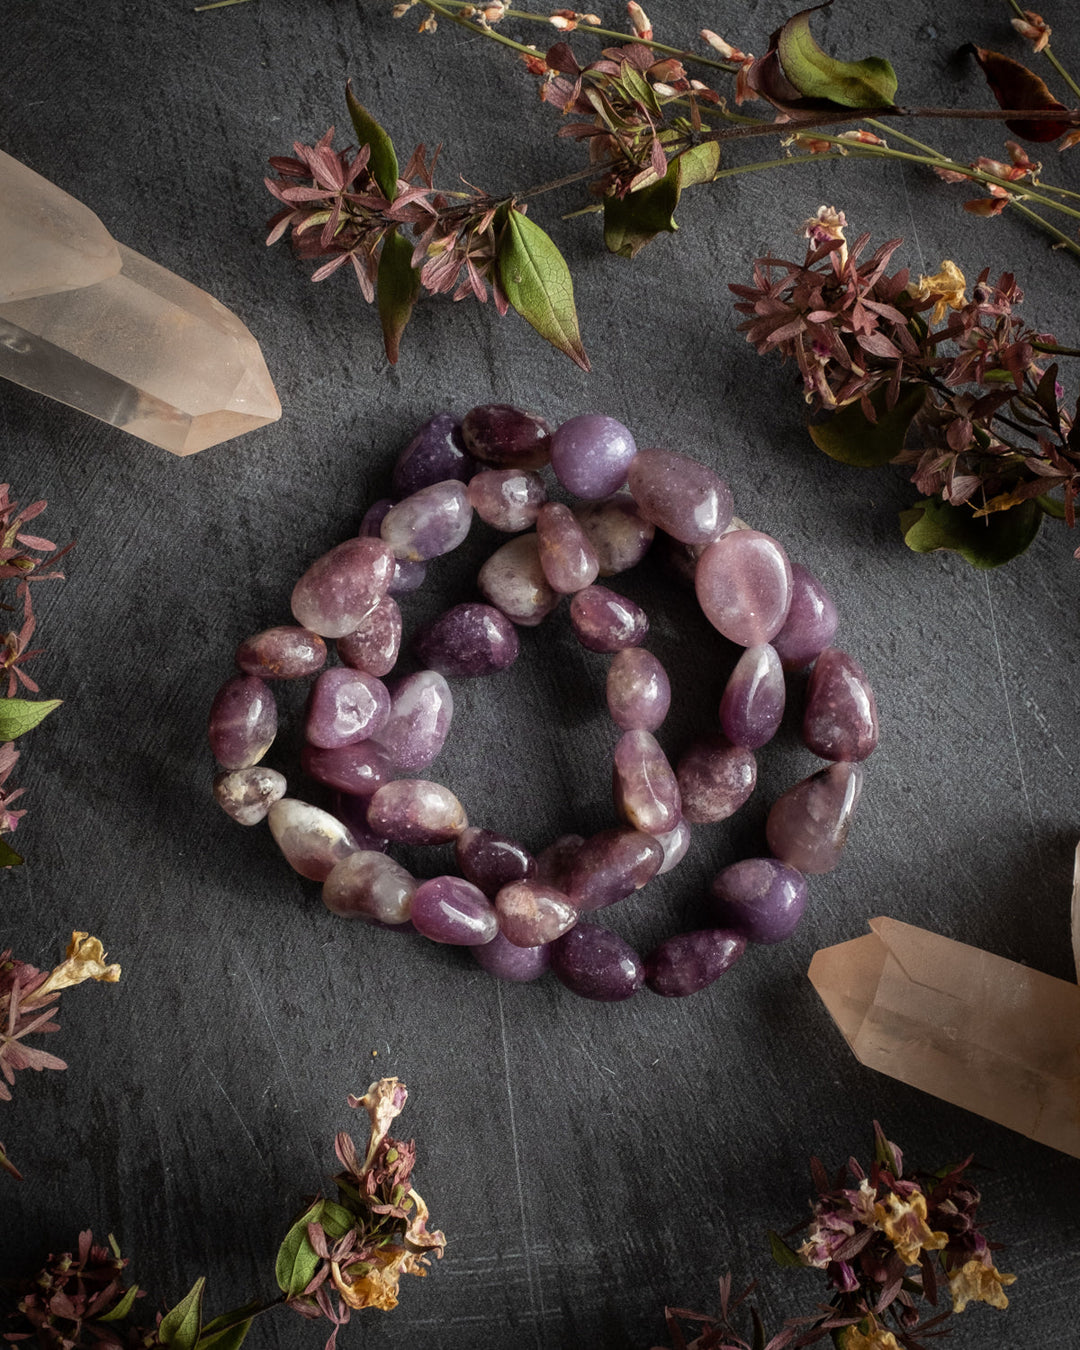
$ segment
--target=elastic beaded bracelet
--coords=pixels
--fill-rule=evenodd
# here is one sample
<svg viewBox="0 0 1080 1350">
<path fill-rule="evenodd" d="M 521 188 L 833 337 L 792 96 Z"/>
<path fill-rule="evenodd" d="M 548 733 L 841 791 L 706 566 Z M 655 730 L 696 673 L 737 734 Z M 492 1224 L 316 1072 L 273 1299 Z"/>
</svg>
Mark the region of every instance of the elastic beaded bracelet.
<svg viewBox="0 0 1080 1350">
<path fill-rule="evenodd" d="M 210 709 L 209 736 L 220 767 L 213 794 L 227 813 L 245 826 L 266 818 L 282 854 L 299 874 L 321 883 L 330 911 L 470 948 L 482 967 L 503 979 L 530 980 L 551 969 L 569 990 L 602 1002 L 625 999 L 644 983 L 664 996 L 682 996 L 706 987 L 734 964 L 749 942 L 776 943 L 792 933 L 807 903 L 806 874 L 829 872 L 838 862 L 864 781 L 861 763 L 877 745 L 877 717 L 872 690 L 856 661 L 830 644 L 837 625 L 836 610 L 820 583 L 771 537 L 734 520 L 730 489 L 709 468 L 677 452 L 638 449 L 625 426 L 599 414 L 573 418 L 552 432 L 542 418 L 503 404 L 473 409 L 461 423 L 445 412 L 426 422 L 398 459 L 393 482 L 400 499 L 379 501 L 365 514 L 360 533 L 317 559 L 292 590 L 294 626 L 271 628 L 240 643 L 235 659 L 242 673 L 226 682 Z M 476 677 L 506 669 L 519 655 L 518 627 L 540 624 L 567 597 L 576 639 L 587 649 L 612 655 L 605 694 L 620 735 L 612 763 L 617 826 L 586 839 L 566 835 L 534 858 L 513 840 L 469 825 L 464 808 L 448 787 L 414 775 L 434 762 L 450 730 L 454 702 L 446 677 Z M 580 916 L 619 901 L 678 864 L 689 846 L 691 826 L 729 818 L 754 792 L 757 750 L 775 735 L 785 708 L 785 673 L 812 663 L 803 722 L 803 742 L 829 765 L 782 794 L 769 813 L 765 831 L 771 854 L 723 868 L 711 886 L 716 926 L 670 937 L 643 961 L 621 936 Z M 597 581 L 630 569 L 661 541 L 677 571 L 692 578 L 700 606 L 714 629 L 745 649 L 723 691 L 716 732 L 694 743 L 673 769 L 653 735 L 667 715 L 671 687 L 662 664 L 641 646 L 650 626 L 642 608 Z M 494 528 L 516 534 L 479 569 L 481 600 L 455 605 L 415 635 L 412 648 L 427 668 L 386 687 L 400 650 L 403 616 L 393 596 L 417 588 L 428 563 L 464 541 L 474 513 Z M 337 793 L 335 814 L 287 796 L 285 776 L 259 764 L 277 733 L 277 712 L 269 681 L 317 676 L 307 707 L 303 772 Z M 459 873 L 419 881 L 385 853 L 390 843 L 439 844 L 453 841 Z M 549 500 L 539 469 L 549 462 L 561 487 L 585 499 L 575 508 Z M 343 665 L 326 669 L 327 639 L 334 640 Z"/>
</svg>

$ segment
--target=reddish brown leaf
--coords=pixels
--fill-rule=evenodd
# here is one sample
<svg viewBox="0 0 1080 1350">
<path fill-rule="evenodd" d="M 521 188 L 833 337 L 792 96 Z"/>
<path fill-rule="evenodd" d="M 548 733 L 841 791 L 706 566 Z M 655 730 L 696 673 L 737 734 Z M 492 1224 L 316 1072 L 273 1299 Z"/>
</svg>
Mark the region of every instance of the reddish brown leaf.
<svg viewBox="0 0 1080 1350">
<path fill-rule="evenodd" d="M 1004 109 L 1041 109 L 1067 112 L 1066 108 L 1052 94 L 1045 82 L 1019 62 L 995 51 L 973 46 L 972 51 L 984 74 L 998 104 Z M 1045 142 L 1054 140 L 1071 129 L 1071 123 L 1054 119 L 1038 120 L 1017 120 L 1007 120 L 1004 125 L 1015 134 L 1032 141 Z"/>
</svg>

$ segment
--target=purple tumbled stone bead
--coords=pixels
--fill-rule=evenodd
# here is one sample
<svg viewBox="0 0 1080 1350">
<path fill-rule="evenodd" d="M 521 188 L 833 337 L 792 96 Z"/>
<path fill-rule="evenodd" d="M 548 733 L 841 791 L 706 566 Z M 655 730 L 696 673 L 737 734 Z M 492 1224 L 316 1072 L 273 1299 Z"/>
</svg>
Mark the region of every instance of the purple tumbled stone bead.
<svg viewBox="0 0 1080 1350">
<path fill-rule="evenodd" d="M 305 717 L 305 737 L 312 746 L 328 749 L 352 744 L 376 735 L 385 725 L 391 709 L 390 695 L 380 680 L 362 671 L 346 667 L 335 667 L 321 673 L 312 689 Z"/>
<path fill-rule="evenodd" d="M 800 564 L 793 562 L 791 604 L 787 619 L 772 641 L 785 669 L 798 669 L 812 662 L 822 650 L 830 644 L 838 626 L 838 617 L 835 605 L 822 584 L 810 571 Z"/>
<path fill-rule="evenodd" d="M 393 576 L 387 591 L 392 594 L 406 593 L 417 589 L 423 584 L 426 577 L 426 565 L 421 562 L 413 562 L 395 558 Z M 392 498 L 384 498 L 375 502 L 364 515 L 358 532 L 361 537 L 381 538 L 380 534 L 382 521 L 395 503 Z"/>
<path fill-rule="evenodd" d="M 413 562 L 423 562 L 450 552 L 465 540 L 473 517 L 465 485 L 455 479 L 426 486 L 394 506 L 386 513 L 380 528 L 381 539 L 393 550 L 395 558 Z"/>
<path fill-rule="evenodd" d="M 467 449 L 478 461 L 499 468 L 538 469 L 547 464 L 551 456 L 551 427 L 542 417 L 511 405 L 494 404 L 475 407 L 463 418 L 462 435 Z"/>
<path fill-rule="evenodd" d="M 402 866 L 381 852 L 359 851 L 349 855 L 336 864 L 324 882 L 322 897 L 328 910 L 343 917 L 357 917 L 387 925 L 399 925 L 410 921 L 413 896 L 418 886 L 417 880 Z"/>
<path fill-rule="evenodd" d="M 402 631 L 402 615 L 399 607 L 391 595 L 386 595 L 354 632 L 337 639 L 336 646 L 339 657 L 346 665 L 376 677 L 384 676 L 393 670 L 398 657 Z"/>
<path fill-rule="evenodd" d="M 376 741 L 361 741 L 360 743 L 328 748 L 306 745 L 301 754 L 301 769 L 311 778 L 346 794 L 361 797 L 369 797 L 393 775 L 393 767 L 384 749 Z"/>
<path fill-rule="evenodd" d="M 267 684 L 256 676 L 243 675 L 233 677 L 224 683 L 215 695 L 208 718 L 208 738 L 213 755 L 223 769 L 232 770 L 247 768 L 258 763 L 273 742 L 277 731 L 277 711 L 273 693 Z"/>
<path fill-rule="evenodd" d="M 616 491 L 625 483 L 629 466 L 638 451 L 633 436 L 625 426 L 611 417 L 595 414 L 587 414 L 575 417 L 561 424 L 553 434 L 551 444 L 551 464 L 557 478 L 564 488 L 578 497 L 593 500 L 605 497 Z"/>
<path fill-rule="evenodd" d="M 527 850 L 513 840 L 489 830 L 470 826 L 460 834 L 455 843 L 455 858 L 461 874 L 480 889 L 491 899 L 504 887 L 515 882 L 533 879 L 537 871 L 537 862 Z"/>
<path fill-rule="evenodd" d="M 616 903 L 642 887 L 657 873 L 663 861 L 663 848 L 651 835 L 629 828 L 615 828 L 598 833 L 585 840 L 568 860 L 563 871 L 562 887 L 572 904 L 582 910 L 593 910 Z"/>
<path fill-rule="evenodd" d="M 663 666 L 657 658 L 642 648 L 626 648 L 615 655 L 609 667 L 606 683 L 606 695 L 609 711 L 616 725 L 627 731 L 655 731 L 663 722 L 669 709 L 671 693 L 669 679 Z"/>
<path fill-rule="evenodd" d="M 672 870 L 681 862 L 689 848 L 691 840 L 691 827 L 683 817 L 670 831 L 654 836 L 663 850 L 663 861 L 656 875 L 662 875 Z"/>
<path fill-rule="evenodd" d="M 302 678 L 315 673 L 325 664 L 327 652 L 326 645 L 322 638 L 304 628 L 280 626 L 265 630 L 248 638 L 238 646 L 235 656 L 236 665 L 246 674 L 257 676 L 265 680 Z"/>
<path fill-rule="evenodd" d="M 600 576 L 612 576 L 632 568 L 644 558 L 655 536 L 655 526 L 641 515 L 633 498 L 629 493 L 623 492 L 597 502 L 587 502 L 574 508 L 574 514 L 597 556 Z"/>
<path fill-rule="evenodd" d="M 514 533 L 530 528 L 548 497 L 544 483 L 536 472 L 528 470 L 506 469 L 493 469 L 479 472 L 470 481 L 468 489 L 469 501 L 477 515 L 487 524 L 501 532 Z"/>
<path fill-rule="evenodd" d="M 551 969 L 562 984 L 579 996 L 603 1002 L 620 1001 L 631 997 L 640 987 L 644 979 L 644 968 L 638 953 L 614 932 L 596 925 L 580 923 L 551 945 Z"/>
<path fill-rule="evenodd" d="M 562 594 L 570 594 L 581 590 L 595 581 L 599 571 L 597 556 L 580 525 L 569 508 L 562 503 L 550 502 L 543 506 L 538 515 L 536 524 L 539 558 L 546 579 L 553 590 Z"/>
<path fill-rule="evenodd" d="M 271 833 L 280 850 L 294 870 L 306 878 L 320 882 L 324 881 L 339 861 L 349 854 L 358 851 L 357 841 L 345 825 L 328 813 L 298 799 L 283 798 L 271 805 L 267 818 Z"/>
<path fill-rule="evenodd" d="M 848 653 L 836 648 L 826 648 L 817 659 L 809 681 L 803 726 L 803 739 L 808 748 L 820 757 L 835 761 L 860 761 L 866 759 L 876 747 L 878 738 L 878 718 L 873 691 L 860 665 Z"/>
<path fill-rule="evenodd" d="M 576 834 L 567 834 L 557 838 L 536 856 L 536 870 L 533 879 L 565 891 L 570 868 L 573 861 L 584 842 L 584 837 Z"/>
<path fill-rule="evenodd" d="M 362 851 L 387 852 L 390 841 L 369 829 L 367 822 L 368 798 L 350 793 L 334 792 L 332 796 L 332 814 L 346 826 Z"/>
<path fill-rule="evenodd" d="M 659 744 L 650 732 L 642 730 L 626 731 L 616 745 L 613 757 L 613 794 L 617 815 L 634 828 L 654 836 L 665 833 L 674 828 L 681 817 L 681 800 L 676 776 Z"/>
<path fill-rule="evenodd" d="M 648 617 L 643 609 L 632 601 L 602 586 L 592 585 L 575 594 L 570 605 L 571 624 L 578 641 L 588 650 L 604 653 L 614 653 L 623 649 L 640 645 L 647 635 L 649 627 Z"/>
<path fill-rule="evenodd" d="M 751 751 L 744 747 L 733 746 L 723 736 L 715 735 L 696 742 L 686 751 L 678 763 L 677 776 L 682 802 L 682 815 L 691 824 L 713 823 L 728 818 L 738 810 L 751 795 L 756 784 L 756 761 Z"/>
<path fill-rule="evenodd" d="M 561 936 L 576 924 L 579 914 L 566 895 L 557 889 L 543 883 L 528 881 L 518 881 L 503 887 L 497 894 L 494 901 L 502 934 L 513 944 L 522 947 L 533 947 L 547 944 Z"/>
<path fill-rule="evenodd" d="M 424 665 L 447 676 L 462 677 L 485 676 L 508 668 L 519 655 L 519 640 L 513 624 L 502 612 L 490 605 L 474 602 L 466 602 L 453 607 L 421 630 L 413 639 L 413 649 Z"/>
<path fill-rule="evenodd" d="M 628 475 L 629 488 L 643 516 L 668 534 L 685 543 L 694 544 L 706 543 L 717 539 L 729 525 L 733 514 L 733 501 L 729 487 L 708 467 L 681 453 L 657 449 L 647 449 L 639 452 L 630 465 Z"/>
<path fill-rule="evenodd" d="M 418 932 L 433 941 L 451 945 L 478 946 L 491 942 L 498 932 L 498 917 L 492 904 L 475 885 L 459 877 L 442 875 L 423 882 L 412 896 L 411 919 Z"/>
<path fill-rule="evenodd" d="M 775 857 L 804 873 L 817 875 L 830 871 L 838 864 L 862 789 L 864 773 L 861 763 L 840 762 L 831 764 L 791 788 L 774 803 L 766 822 L 766 836 L 769 847 Z"/>
<path fill-rule="evenodd" d="M 458 798 L 445 786 L 428 780 L 402 779 L 384 784 L 373 794 L 368 807 L 368 827 L 375 833 L 394 842 L 428 845 L 446 843 L 456 838 L 468 825 L 466 813 Z"/>
<path fill-rule="evenodd" d="M 399 497 L 407 497 L 430 485 L 452 479 L 468 483 L 477 466 L 465 450 L 458 419 L 448 412 L 441 412 L 425 422 L 398 457 L 392 473 L 393 492 Z"/>
<path fill-rule="evenodd" d="M 788 615 L 791 598 L 791 566 L 782 547 L 770 536 L 755 530 L 735 530 L 710 544 L 699 559 L 695 576 L 695 587 L 699 604 L 708 621 L 729 640 L 747 647 L 769 643 L 781 629 Z"/>
<path fill-rule="evenodd" d="M 724 689 L 719 708 L 719 720 L 723 732 L 733 744 L 756 750 L 771 740 L 779 728 L 784 711 L 786 694 L 783 670 L 775 649 L 766 643 L 747 648 L 737 663 Z"/>
<path fill-rule="evenodd" d="M 409 771 L 428 767 L 441 751 L 450 728 L 453 714 L 453 699 L 447 680 L 438 671 L 424 670 L 404 678 L 390 689 L 390 712 L 377 738 L 397 769 Z"/>
<path fill-rule="evenodd" d="M 808 890 L 806 879 L 797 869 L 773 858 L 753 858 L 743 860 L 724 869 L 714 878 L 711 889 L 715 900 L 715 912 L 720 923 L 744 935 L 748 941 L 772 944 L 783 940 L 792 933 L 802 917 L 806 905 Z"/>
<path fill-rule="evenodd" d="M 517 947 L 499 933 L 488 943 L 470 948 L 471 954 L 479 965 L 494 977 L 512 982 L 528 982 L 536 979 L 546 973 L 550 966 L 550 949 L 548 945 L 530 948 Z"/>
<path fill-rule="evenodd" d="M 684 997 L 699 991 L 711 984 L 735 964 L 745 950 L 746 938 L 740 934 L 722 929 L 706 929 L 679 934 L 661 943 L 645 960 L 645 982 L 652 991 L 665 997 Z"/>
<path fill-rule="evenodd" d="M 232 819 L 245 826 L 253 825 L 264 819 L 273 803 L 283 797 L 287 787 L 285 775 L 259 765 L 217 774 L 214 780 L 213 793 L 216 801 Z"/>
<path fill-rule="evenodd" d="M 338 545 L 316 560 L 295 585 L 291 599 L 292 614 L 301 625 L 325 638 L 337 638 L 355 630 L 387 592 L 394 575 L 394 558 L 390 547 L 381 540 L 368 537 L 357 537 Z"/>
<path fill-rule="evenodd" d="M 534 531 L 512 539 L 494 552 L 481 568 L 477 576 L 477 587 L 486 600 L 519 626 L 536 626 L 557 606 L 561 597 L 548 584 L 540 561 L 538 540 Z"/>
</svg>

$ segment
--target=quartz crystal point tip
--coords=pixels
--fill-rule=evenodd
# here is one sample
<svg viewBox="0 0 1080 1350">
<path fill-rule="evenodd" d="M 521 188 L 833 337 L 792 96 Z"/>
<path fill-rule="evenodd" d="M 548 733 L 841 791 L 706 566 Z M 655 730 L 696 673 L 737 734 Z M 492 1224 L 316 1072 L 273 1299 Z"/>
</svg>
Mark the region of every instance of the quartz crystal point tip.
<svg viewBox="0 0 1080 1350">
<path fill-rule="evenodd" d="M 75 408 L 178 455 L 188 455 L 279 419 L 282 410 L 258 345 L 242 321 L 209 294 L 114 240 L 94 214 L 66 193 L 7 154 L 0 154 L 0 375 Z"/>
</svg>

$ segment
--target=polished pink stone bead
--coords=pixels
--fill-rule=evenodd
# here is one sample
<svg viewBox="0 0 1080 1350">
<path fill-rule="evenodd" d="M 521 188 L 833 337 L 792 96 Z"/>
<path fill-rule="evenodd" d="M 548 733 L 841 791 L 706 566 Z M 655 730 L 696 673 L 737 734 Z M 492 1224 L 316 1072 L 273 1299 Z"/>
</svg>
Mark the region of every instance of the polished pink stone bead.
<svg viewBox="0 0 1080 1350">
<path fill-rule="evenodd" d="M 218 774 L 214 779 L 213 792 L 216 801 L 229 816 L 240 824 L 246 826 L 254 825 L 265 818 L 272 804 L 284 796 L 287 786 L 285 775 L 260 765 Z"/>
<path fill-rule="evenodd" d="M 383 519 L 380 529 L 381 538 L 392 548 L 395 558 L 413 562 L 423 562 L 450 552 L 465 540 L 471 524 L 472 510 L 465 485 L 456 480 L 446 480 L 421 489 L 391 508 Z"/>
<path fill-rule="evenodd" d="M 375 741 L 366 740 L 359 743 L 330 748 L 321 748 L 311 745 L 305 746 L 301 754 L 301 769 L 312 779 L 354 796 L 369 797 L 381 786 L 392 777 L 393 767 L 384 749 Z"/>
<path fill-rule="evenodd" d="M 511 467 L 521 469 L 537 469 L 547 464 L 551 456 L 551 427 L 543 417 L 512 405 L 492 404 L 478 406 L 469 411 L 463 420 L 461 430 L 466 447 L 474 458 L 494 467 Z"/>
<path fill-rule="evenodd" d="M 657 449 L 647 449 L 639 452 L 630 465 L 628 473 L 629 488 L 642 515 L 656 526 L 684 543 L 704 543 L 717 539 L 729 525 L 733 512 L 732 495 L 727 485 L 705 465 L 681 453 Z"/>
<path fill-rule="evenodd" d="M 326 749 L 352 744 L 376 735 L 386 723 L 391 707 L 390 695 L 380 680 L 364 672 L 346 667 L 336 667 L 322 672 L 312 689 L 305 717 L 305 737 L 311 745 Z"/>
<path fill-rule="evenodd" d="M 644 558 L 655 536 L 655 526 L 641 515 L 632 496 L 624 491 L 602 501 L 583 503 L 572 510 L 597 556 L 600 576 L 612 576 L 632 568 Z"/>
<path fill-rule="evenodd" d="M 475 512 L 485 523 L 502 532 L 515 533 L 533 527 L 541 508 L 547 499 L 546 487 L 540 476 L 534 471 L 514 469 L 493 469 L 480 472 L 471 479 L 468 488 L 469 500 Z"/>
<path fill-rule="evenodd" d="M 413 640 L 413 650 L 424 665 L 447 676 L 462 677 L 486 676 L 506 669 L 516 660 L 520 649 L 516 630 L 512 622 L 495 606 L 474 602 L 465 602 L 451 608 L 418 632 Z"/>
<path fill-rule="evenodd" d="M 565 890 L 571 864 L 585 841 L 583 836 L 576 834 L 567 834 L 557 838 L 537 855 L 535 874 L 531 879 L 551 885 L 560 890 Z"/>
<path fill-rule="evenodd" d="M 787 791 L 774 804 L 766 821 L 766 835 L 770 849 L 776 858 L 805 874 L 820 874 L 832 870 L 839 861 L 862 789 L 864 772 L 861 764 L 849 762 L 832 763 Z"/>
<path fill-rule="evenodd" d="M 358 851 L 358 844 L 351 832 L 331 814 L 298 799 L 282 798 L 271 805 L 267 818 L 271 833 L 280 850 L 294 870 L 306 878 L 320 882 L 324 881 L 339 861 L 349 854 Z"/>
<path fill-rule="evenodd" d="M 423 882 L 412 897 L 411 919 L 418 932 L 435 942 L 463 946 L 477 946 L 491 942 L 498 933 L 498 917 L 492 904 L 477 887 L 458 876 L 442 875 Z"/>
<path fill-rule="evenodd" d="M 809 681 L 803 727 L 803 738 L 808 748 L 823 758 L 836 761 L 860 761 L 866 759 L 876 747 L 878 738 L 878 718 L 873 691 L 860 665 L 848 653 L 836 648 L 827 648 L 818 656 Z"/>
<path fill-rule="evenodd" d="M 293 615 L 301 625 L 325 638 L 337 638 L 354 631 L 387 592 L 394 575 L 394 556 L 389 546 L 380 539 L 361 537 L 347 540 L 317 559 L 298 581 L 292 592 L 291 603 Z"/>
<path fill-rule="evenodd" d="M 265 630 L 248 638 L 238 646 L 235 657 L 236 663 L 244 673 L 268 680 L 280 680 L 300 678 L 313 674 L 325 664 L 327 652 L 326 645 L 322 638 L 306 629 L 288 626 L 280 626 Z"/>
<path fill-rule="evenodd" d="M 644 968 L 638 953 L 618 934 L 594 924 L 580 923 L 551 945 L 551 970 L 563 985 L 579 996 L 603 1002 L 622 1001 L 632 996 L 640 987 L 644 979 Z"/>
<path fill-rule="evenodd" d="M 510 883 L 498 892 L 494 902 L 499 918 L 500 931 L 514 945 L 524 947 L 540 946 L 555 940 L 574 926 L 580 913 L 563 892 L 542 883 L 527 881 Z"/>
<path fill-rule="evenodd" d="M 733 744 L 756 749 L 770 741 L 780 727 L 785 706 L 786 694 L 783 670 L 779 657 L 772 646 L 764 644 L 747 648 L 737 663 L 726 685 L 720 702 L 719 717 L 722 730 Z"/>
<path fill-rule="evenodd" d="M 443 785 L 428 780 L 402 779 L 385 784 L 374 793 L 368 806 L 368 826 L 377 834 L 395 842 L 419 844 L 439 844 L 453 841 L 469 824 L 463 805 L 454 794 Z"/>
<path fill-rule="evenodd" d="M 349 855 L 337 863 L 324 881 L 322 896 L 325 905 L 332 913 L 349 918 L 357 917 L 385 924 L 396 925 L 408 922 L 411 916 L 412 898 L 419 883 L 404 867 L 380 852 L 360 851 Z"/>
<path fill-rule="evenodd" d="M 218 691 L 211 706 L 208 722 L 208 737 L 212 753 L 222 768 L 229 770 L 243 769 L 258 763 L 273 742 L 277 731 L 277 709 L 272 691 L 264 681 L 254 676 L 243 675 L 230 678 Z"/>
<path fill-rule="evenodd" d="M 651 835 L 625 827 L 603 831 L 584 841 L 571 858 L 564 872 L 563 887 L 572 904 L 583 910 L 592 910 L 613 904 L 645 885 L 658 871 L 663 861 L 663 849 Z"/>
<path fill-rule="evenodd" d="M 404 498 L 432 484 L 452 479 L 468 482 L 476 468 L 475 461 L 464 451 L 459 419 L 446 411 L 434 416 L 421 426 L 397 459 L 392 474 L 392 489 L 399 498 Z"/>
<path fill-rule="evenodd" d="M 428 767 L 441 752 L 450 728 L 453 714 L 453 697 L 446 679 L 436 671 L 424 670 L 404 678 L 393 685 L 390 691 L 390 712 L 377 738 L 397 769 L 411 771 Z"/>
<path fill-rule="evenodd" d="M 536 874 L 538 864 L 529 852 L 513 840 L 489 830 L 469 826 L 455 841 L 455 859 L 461 875 L 480 888 L 491 899 L 504 887 L 514 882 L 528 880 Z"/>
<path fill-rule="evenodd" d="M 548 945 L 530 948 L 516 947 L 500 933 L 489 943 L 468 948 L 474 959 L 483 969 L 496 978 L 514 982 L 529 982 L 542 976 L 550 968 L 550 949 Z"/>
<path fill-rule="evenodd" d="M 393 670 L 398 658 L 402 632 L 402 617 L 400 608 L 391 596 L 387 594 L 354 631 L 338 639 L 336 645 L 339 657 L 346 665 L 380 678 Z"/>
<path fill-rule="evenodd" d="M 713 823 L 728 818 L 738 810 L 751 795 L 756 784 L 756 762 L 751 751 L 743 747 L 732 746 L 722 735 L 707 737 L 692 745 L 679 760 L 677 776 L 682 802 L 682 814 L 689 824 Z"/>
<path fill-rule="evenodd" d="M 691 842 L 691 831 L 689 823 L 683 817 L 670 831 L 654 836 L 663 849 L 663 861 L 656 875 L 662 875 L 674 869 L 686 855 Z"/>
<path fill-rule="evenodd" d="M 666 833 L 677 825 L 681 815 L 681 800 L 676 776 L 658 742 L 647 730 L 626 731 L 617 743 L 613 758 L 613 793 L 617 814 L 634 828 L 654 836 Z"/>
<path fill-rule="evenodd" d="M 422 562 L 413 562 L 402 559 L 395 559 L 393 577 L 388 589 L 390 594 L 406 593 L 418 589 L 423 583 L 426 577 L 426 564 Z M 363 537 L 381 538 L 381 522 L 396 503 L 390 498 L 376 500 L 363 516 L 358 534 Z"/>
<path fill-rule="evenodd" d="M 592 585 L 575 594 L 570 605 L 571 624 L 578 641 L 589 650 L 604 653 L 613 653 L 629 647 L 640 645 L 648 634 L 648 616 L 636 603 L 602 586 Z"/>
<path fill-rule="evenodd" d="M 625 426 L 613 418 L 598 414 L 585 414 L 570 419 L 559 426 L 552 436 L 551 465 L 560 483 L 570 492 L 579 497 L 590 499 L 602 498 L 617 490 L 625 482 L 628 468 L 637 453 L 637 448 L 633 436 Z"/>
<path fill-rule="evenodd" d="M 477 576 L 477 586 L 484 598 L 519 626 L 536 626 L 559 604 L 560 596 L 548 583 L 540 561 L 537 534 L 531 532 L 511 540 L 499 548 L 482 566 Z"/>
<path fill-rule="evenodd" d="M 782 547 L 768 535 L 752 530 L 735 530 L 710 544 L 702 554 L 697 566 L 695 584 L 699 604 L 709 622 L 730 640 L 747 647 L 768 643 L 782 628 L 790 608 L 792 575 L 791 566 Z"/>
<path fill-rule="evenodd" d="M 669 709 L 671 693 L 669 679 L 663 666 L 657 658 L 642 648 L 626 648 L 615 655 L 609 667 L 606 683 L 606 698 L 612 718 L 619 727 L 627 731 L 655 731 L 663 722 Z"/>
<path fill-rule="evenodd" d="M 568 594 L 582 590 L 596 579 L 599 569 L 597 556 L 580 525 L 569 508 L 561 503 L 549 502 L 543 506 L 538 515 L 536 525 L 539 559 L 547 582 L 557 593 Z"/>
<path fill-rule="evenodd" d="M 784 625 L 772 641 L 785 669 L 798 669 L 810 663 L 832 640 L 838 625 L 838 617 L 835 605 L 822 583 L 801 564 L 792 563 L 792 595 L 790 611 Z"/>
<path fill-rule="evenodd" d="M 707 929 L 678 934 L 660 944 L 645 960 L 645 982 L 652 991 L 666 997 L 683 997 L 699 991 L 711 984 L 734 965 L 745 951 L 746 939 L 741 934 L 721 929 Z"/>
</svg>

